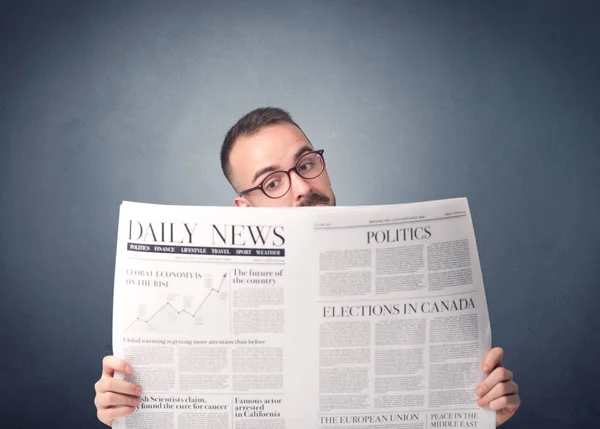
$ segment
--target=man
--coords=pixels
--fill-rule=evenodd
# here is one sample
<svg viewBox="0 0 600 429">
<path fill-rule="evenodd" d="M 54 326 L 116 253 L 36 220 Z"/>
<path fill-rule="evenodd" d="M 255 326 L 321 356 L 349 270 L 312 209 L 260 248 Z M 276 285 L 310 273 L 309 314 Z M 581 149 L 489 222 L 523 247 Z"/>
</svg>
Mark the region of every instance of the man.
<svg viewBox="0 0 600 429">
<path fill-rule="evenodd" d="M 237 207 L 335 205 L 336 201 L 326 168 L 322 150 L 316 150 L 300 128 L 285 111 L 275 108 L 259 108 L 243 116 L 227 133 L 221 151 L 221 165 L 224 173 L 238 196 L 233 200 Z M 103 374 L 95 386 L 96 392 L 95 403 L 100 421 L 111 426 L 113 419 L 131 414 L 140 402 L 141 387 L 113 377 L 115 370 L 130 375 L 133 369 L 125 362 L 113 356 L 106 356 L 103 361 Z M 502 424 L 514 414 L 520 405 L 518 386 L 513 380 L 512 372 L 502 367 L 503 350 L 495 347 L 486 356 L 482 364 L 483 372 L 489 375 L 477 388 L 475 393 L 479 396 L 478 406 L 488 406 L 497 412 L 497 425 Z"/>
</svg>

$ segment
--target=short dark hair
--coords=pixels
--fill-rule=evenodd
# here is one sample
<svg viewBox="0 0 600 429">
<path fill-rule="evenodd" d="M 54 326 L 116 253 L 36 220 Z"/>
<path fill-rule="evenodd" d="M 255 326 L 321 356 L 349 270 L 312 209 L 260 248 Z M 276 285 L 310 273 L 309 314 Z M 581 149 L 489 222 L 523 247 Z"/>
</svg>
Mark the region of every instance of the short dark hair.
<svg viewBox="0 0 600 429">
<path fill-rule="evenodd" d="M 283 123 L 289 123 L 301 129 L 288 112 L 280 108 L 272 107 L 262 107 L 254 110 L 248 113 L 241 118 L 230 128 L 225 137 L 222 146 L 220 155 L 222 171 L 232 186 L 230 166 L 230 154 L 235 142 L 239 137 L 252 135 L 267 126 Z"/>
</svg>

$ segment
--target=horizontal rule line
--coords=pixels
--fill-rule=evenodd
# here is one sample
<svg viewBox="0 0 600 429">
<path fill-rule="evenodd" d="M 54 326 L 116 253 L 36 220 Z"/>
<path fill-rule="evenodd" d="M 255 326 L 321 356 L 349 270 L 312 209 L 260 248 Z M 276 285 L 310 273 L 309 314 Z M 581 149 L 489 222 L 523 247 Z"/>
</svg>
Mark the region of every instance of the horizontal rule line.
<svg viewBox="0 0 600 429">
<path fill-rule="evenodd" d="M 393 411 L 388 409 L 372 412 L 352 412 L 332 413 L 334 412 L 328 414 L 320 413 L 319 416 L 328 417 L 350 415 L 377 415 L 395 413 L 400 413 L 404 414 L 409 413 L 436 412 L 442 413 L 443 412 L 449 412 L 462 411 L 475 412 L 481 410 L 476 404 L 473 408 L 445 408 L 429 409 L 417 410 L 413 409 L 409 410 L 397 410 Z"/>
<path fill-rule="evenodd" d="M 228 392 L 192 392 L 170 392 L 153 391 L 149 392 L 144 392 L 141 394 L 157 394 L 180 395 L 178 396 L 184 395 L 189 396 L 196 395 L 211 396 L 209 395 L 221 396 L 225 395 L 238 396 L 253 395 L 251 396 L 272 395 L 284 395 L 284 392 L 264 392 L 262 391 L 258 393 L 256 392 L 238 392 L 234 393 Z"/>
<path fill-rule="evenodd" d="M 186 260 L 180 259 L 148 257 L 142 257 L 129 255 L 124 259 L 129 260 L 154 261 L 171 262 L 182 263 L 205 264 L 218 264 L 241 265 L 241 264 L 248 265 L 285 265 L 285 262 L 280 260 L 262 261 L 239 261 L 229 260 L 225 261 L 213 260 L 204 260 L 192 259 Z M 215 255 L 208 255 L 211 256 L 217 256 Z"/>
<path fill-rule="evenodd" d="M 446 216 L 434 218 L 427 218 L 410 220 L 400 221 L 395 221 L 385 222 L 373 224 L 365 224 L 342 226 L 315 226 L 314 228 L 315 230 L 324 229 L 338 229 L 351 228 L 372 227 L 401 224 L 421 222 L 425 222 L 457 218 L 467 216 L 465 212 L 465 214 Z"/>
</svg>

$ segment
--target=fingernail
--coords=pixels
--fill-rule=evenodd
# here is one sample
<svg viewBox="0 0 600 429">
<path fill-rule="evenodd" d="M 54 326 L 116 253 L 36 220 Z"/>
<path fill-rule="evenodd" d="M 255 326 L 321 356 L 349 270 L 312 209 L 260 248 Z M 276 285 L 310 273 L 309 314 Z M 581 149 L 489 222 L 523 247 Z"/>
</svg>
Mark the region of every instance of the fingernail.
<svg viewBox="0 0 600 429">
<path fill-rule="evenodd" d="M 127 374 L 131 374 L 132 372 L 132 367 L 128 365 L 128 366 L 125 367 L 125 373 Z"/>
<path fill-rule="evenodd" d="M 478 388 L 476 389 L 476 393 L 478 396 L 482 396 L 483 392 L 484 391 L 480 388 Z"/>
<path fill-rule="evenodd" d="M 480 399 L 477 401 L 477 405 L 480 407 L 484 406 L 483 405 L 483 401 L 484 400 Z"/>
<path fill-rule="evenodd" d="M 136 392 L 139 396 L 142 392 L 142 389 L 139 385 L 136 389 Z"/>
<path fill-rule="evenodd" d="M 484 365 L 483 367 L 483 371 L 484 373 L 488 373 L 489 371 L 489 367 L 488 365 Z"/>
</svg>

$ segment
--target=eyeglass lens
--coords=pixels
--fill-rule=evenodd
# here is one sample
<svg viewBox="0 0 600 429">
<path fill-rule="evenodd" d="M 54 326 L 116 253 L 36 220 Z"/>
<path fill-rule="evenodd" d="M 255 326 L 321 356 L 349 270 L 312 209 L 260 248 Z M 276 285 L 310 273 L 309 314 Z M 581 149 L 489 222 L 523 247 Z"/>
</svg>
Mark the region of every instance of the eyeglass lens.
<svg viewBox="0 0 600 429">
<path fill-rule="evenodd" d="M 320 175 L 324 169 L 323 158 L 317 153 L 308 153 L 299 159 L 295 169 L 301 177 L 308 179 L 312 179 Z M 290 176 L 285 172 L 276 172 L 266 177 L 262 184 L 262 188 L 268 196 L 276 198 L 282 196 L 289 190 L 290 184 Z"/>
</svg>

